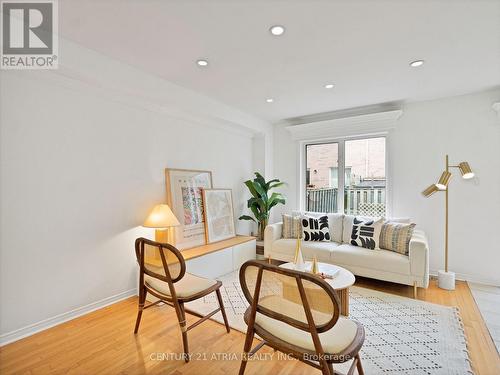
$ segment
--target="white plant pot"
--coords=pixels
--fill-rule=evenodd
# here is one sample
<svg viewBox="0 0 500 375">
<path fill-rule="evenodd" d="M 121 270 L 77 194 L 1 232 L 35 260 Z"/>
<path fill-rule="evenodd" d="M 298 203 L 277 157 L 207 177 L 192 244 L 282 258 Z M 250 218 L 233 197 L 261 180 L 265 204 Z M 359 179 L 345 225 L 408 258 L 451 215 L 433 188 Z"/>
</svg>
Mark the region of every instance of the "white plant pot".
<svg viewBox="0 0 500 375">
<path fill-rule="evenodd" d="M 447 272 L 439 269 L 438 274 L 438 284 L 439 288 L 445 289 L 448 290 L 455 290 L 455 273 L 450 271 Z"/>
</svg>

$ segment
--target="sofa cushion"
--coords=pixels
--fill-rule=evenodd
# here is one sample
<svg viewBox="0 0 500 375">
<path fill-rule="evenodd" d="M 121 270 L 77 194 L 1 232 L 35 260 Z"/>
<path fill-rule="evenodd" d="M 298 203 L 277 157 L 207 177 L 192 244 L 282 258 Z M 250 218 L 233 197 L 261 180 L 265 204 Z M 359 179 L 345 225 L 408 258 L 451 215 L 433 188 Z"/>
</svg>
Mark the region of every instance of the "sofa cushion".
<svg viewBox="0 0 500 375">
<path fill-rule="evenodd" d="M 409 244 L 412 237 L 415 226 L 415 224 L 405 224 L 386 221 L 382 226 L 380 237 L 380 248 L 387 250 L 394 251 L 404 255 L 409 255 Z"/>
<path fill-rule="evenodd" d="M 351 238 L 354 220 L 356 218 L 359 220 L 370 220 L 379 221 L 380 223 L 375 234 L 379 238 L 382 222 L 382 218 L 378 217 L 357 216 L 351 215 L 344 215 L 343 220 L 343 226 L 342 243 L 351 244 Z"/>
<path fill-rule="evenodd" d="M 284 214 L 282 214 L 282 238 L 289 239 L 296 239 L 300 236 L 302 236 L 302 230 L 301 219 L 299 216 L 295 216 Z"/>
<path fill-rule="evenodd" d="M 305 215 L 301 215 L 302 231 L 302 239 L 307 242 L 311 241 L 316 242 L 330 241 L 331 239 L 329 229 L 328 220 L 328 216 L 324 215 L 317 218 Z"/>
<path fill-rule="evenodd" d="M 379 249 L 379 241 L 381 229 L 383 223 L 382 219 L 376 220 L 372 219 L 364 220 L 355 217 L 353 221 L 351 237 L 350 245 L 357 246 L 373 250 L 375 249 Z"/>
<path fill-rule="evenodd" d="M 343 222 L 344 214 L 340 213 L 327 213 L 328 218 L 329 228 L 331 239 L 331 241 L 341 243 L 342 241 L 343 226 Z M 313 212 L 307 212 L 293 211 L 292 214 L 293 216 L 298 215 L 305 215 L 317 218 L 318 217 L 325 215 L 325 213 Z"/>
<path fill-rule="evenodd" d="M 315 255 L 318 261 L 329 262 L 331 261 L 331 254 L 334 248 L 340 245 L 334 242 L 311 242 L 301 241 L 301 250 L 304 258 L 311 260 Z M 296 240 L 294 239 L 280 239 L 273 242 L 272 247 L 272 251 L 283 254 L 293 256 L 295 252 Z"/>
<path fill-rule="evenodd" d="M 361 267 L 402 274 L 410 274 L 410 264 L 409 257 L 398 253 L 386 250 L 372 250 L 354 246 L 347 244 L 343 244 L 333 249 L 331 255 L 331 263 L 340 265 L 341 266 L 349 266 L 349 265 Z"/>
</svg>

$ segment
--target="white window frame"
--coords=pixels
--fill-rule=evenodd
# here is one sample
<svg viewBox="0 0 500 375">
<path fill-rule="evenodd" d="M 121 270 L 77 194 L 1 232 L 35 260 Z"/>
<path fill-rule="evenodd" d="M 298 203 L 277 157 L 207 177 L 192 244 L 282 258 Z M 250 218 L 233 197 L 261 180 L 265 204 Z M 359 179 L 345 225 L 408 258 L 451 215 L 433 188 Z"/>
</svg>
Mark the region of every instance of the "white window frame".
<svg viewBox="0 0 500 375">
<path fill-rule="evenodd" d="M 334 143 L 338 143 L 338 194 L 337 198 L 338 206 L 338 213 L 345 213 L 344 200 L 345 168 L 345 141 L 368 139 L 375 138 L 385 138 L 385 163 L 386 185 L 386 195 L 385 199 L 386 209 L 386 217 L 390 217 L 392 210 L 392 178 L 390 166 L 390 138 L 389 133 L 385 132 L 384 133 L 346 137 L 327 138 L 319 140 L 309 141 L 298 141 L 299 151 L 299 159 L 298 178 L 297 183 L 299 187 L 297 205 L 301 211 L 306 211 L 306 197 L 305 172 L 307 167 L 306 160 L 306 149 L 308 145 L 312 145 Z"/>
</svg>

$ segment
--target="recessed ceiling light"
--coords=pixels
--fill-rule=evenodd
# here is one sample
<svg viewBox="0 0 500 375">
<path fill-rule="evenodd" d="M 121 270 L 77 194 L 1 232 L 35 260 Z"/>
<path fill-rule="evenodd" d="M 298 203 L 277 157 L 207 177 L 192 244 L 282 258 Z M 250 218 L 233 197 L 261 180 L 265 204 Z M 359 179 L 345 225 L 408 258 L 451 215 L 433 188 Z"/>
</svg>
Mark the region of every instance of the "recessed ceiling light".
<svg viewBox="0 0 500 375">
<path fill-rule="evenodd" d="M 327 89 L 331 89 L 335 86 L 332 84 L 326 84 L 324 87 Z"/>
<path fill-rule="evenodd" d="M 267 103 L 271 103 L 275 100 L 272 98 L 267 98 L 266 101 Z"/>
<path fill-rule="evenodd" d="M 274 25 L 269 29 L 272 35 L 278 36 L 282 35 L 285 31 L 285 27 L 280 25 Z"/>
<path fill-rule="evenodd" d="M 204 67 L 208 66 L 208 60 L 204 59 L 200 59 L 196 61 L 197 65 L 201 67 Z"/>
<path fill-rule="evenodd" d="M 424 64 L 424 60 L 414 60 L 416 61 L 412 61 L 409 65 L 412 67 L 419 67 L 423 65 Z"/>
</svg>

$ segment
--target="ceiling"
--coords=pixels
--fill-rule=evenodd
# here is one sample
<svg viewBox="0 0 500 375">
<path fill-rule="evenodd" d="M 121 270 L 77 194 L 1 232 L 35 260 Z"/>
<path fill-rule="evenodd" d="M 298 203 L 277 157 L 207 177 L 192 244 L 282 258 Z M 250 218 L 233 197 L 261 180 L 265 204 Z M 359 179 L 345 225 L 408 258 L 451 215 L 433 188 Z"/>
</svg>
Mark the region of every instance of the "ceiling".
<svg viewBox="0 0 500 375">
<path fill-rule="evenodd" d="M 423 100 L 472 92 L 500 85 L 500 0 L 452 0 L 306 1 L 213 0 L 143 1 L 65 1 L 59 1 L 59 30 L 63 37 L 178 84 L 206 95 L 268 121 L 275 122 L 283 119 L 386 102 Z M 268 32 L 269 26 L 282 24 L 287 28 L 284 36 L 274 37 Z M 408 62 L 424 58 L 425 64 L 419 68 L 411 68 Z M 194 62 L 200 58 L 208 58 L 208 68 L 200 68 Z M 336 87 L 328 90 L 323 87 L 332 82 Z M 269 97 L 275 98 L 273 103 L 265 103 Z"/>
</svg>

